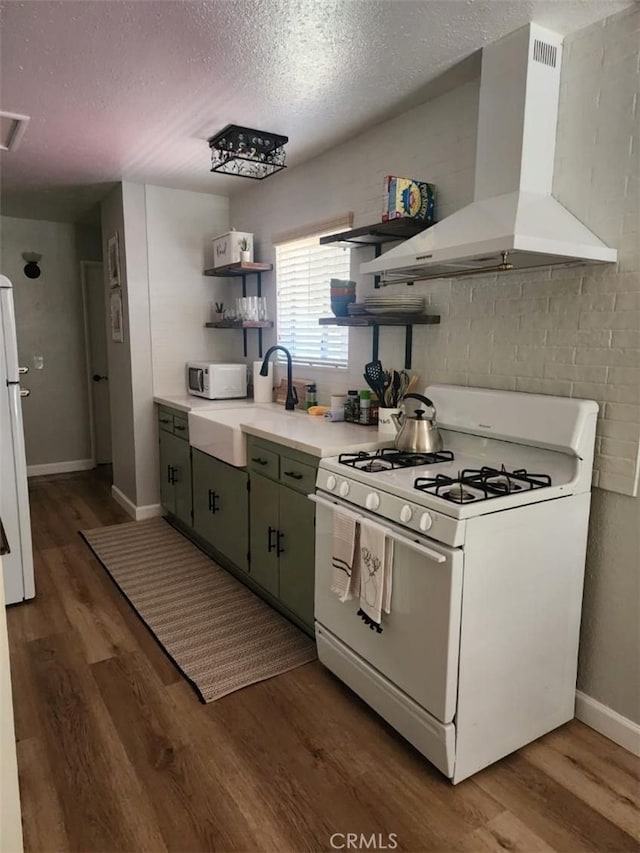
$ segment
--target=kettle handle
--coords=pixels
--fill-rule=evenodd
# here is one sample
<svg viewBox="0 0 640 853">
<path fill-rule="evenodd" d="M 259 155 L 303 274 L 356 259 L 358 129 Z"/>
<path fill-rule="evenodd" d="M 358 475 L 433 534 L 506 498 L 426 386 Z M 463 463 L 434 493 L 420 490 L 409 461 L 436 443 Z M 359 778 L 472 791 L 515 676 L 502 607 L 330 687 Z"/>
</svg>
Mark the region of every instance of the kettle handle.
<svg viewBox="0 0 640 853">
<path fill-rule="evenodd" d="M 432 401 L 424 396 L 416 393 L 410 393 L 405 395 L 402 399 L 404 400 L 411 399 L 416 399 L 422 402 L 435 411 L 435 407 Z"/>
</svg>

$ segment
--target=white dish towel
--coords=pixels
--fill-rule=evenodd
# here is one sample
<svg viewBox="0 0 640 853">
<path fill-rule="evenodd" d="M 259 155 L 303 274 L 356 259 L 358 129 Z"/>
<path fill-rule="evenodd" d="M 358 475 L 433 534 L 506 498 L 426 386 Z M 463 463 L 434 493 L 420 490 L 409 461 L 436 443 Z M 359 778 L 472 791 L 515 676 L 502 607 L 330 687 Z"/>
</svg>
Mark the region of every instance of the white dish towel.
<svg viewBox="0 0 640 853">
<path fill-rule="evenodd" d="M 373 629 L 381 633 L 382 612 L 391 613 L 393 540 L 387 537 L 385 528 L 373 522 L 361 518 L 360 526 L 359 554 L 355 564 L 359 563 L 360 585 L 360 609 L 357 614 Z"/>
<path fill-rule="evenodd" d="M 358 522 L 360 517 L 351 511 L 335 506 L 333 516 L 332 571 L 331 591 L 337 594 L 341 602 L 344 602 L 358 596 L 360 591 L 356 547 L 358 536 Z"/>
</svg>

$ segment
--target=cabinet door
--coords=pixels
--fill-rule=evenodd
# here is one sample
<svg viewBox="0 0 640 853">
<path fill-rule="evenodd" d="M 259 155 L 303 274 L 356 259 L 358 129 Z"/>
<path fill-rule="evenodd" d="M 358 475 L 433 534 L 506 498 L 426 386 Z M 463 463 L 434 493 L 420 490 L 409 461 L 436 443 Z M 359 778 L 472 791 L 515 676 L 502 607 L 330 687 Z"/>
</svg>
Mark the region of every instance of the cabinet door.
<svg viewBox="0 0 640 853">
<path fill-rule="evenodd" d="M 198 534 L 236 566 L 246 571 L 248 570 L 247 554 L 248 550 L 248 508 L 247 475 L 243 470 L 234 468 L 197 450 L 193 450 L 193 490 L 194 526 Z"/>
<path fill-rule="evenodd" d="M 252 474 L 250 496 L 250 546 L 251 558 L 250 571 L 252 578 L 275 597 L 279 595 L 279 573 L 277 549 L 279 518 L 278 504 L 280 488 L 278 484 L 261 476 Z"/>
<path fill-rule="evenodd" d="M 193 518 L 193 525 L 197 534 L 210 544 L 214 545 L 215 533 L 215 527 L 213 511 L 213 483 L 214 475 L 212 469 L 213 458 L 193 448 L 192 455 Z"/>
<path fill-rule="evenodd" d="M 161 504 L 164 509 L 173 514 L 175 513 L 175 491 L 173 483 L 172 468 L 174 455 L 173 450 L 174 443 L 178 441 L 171 433 L 161 430 L 159 434 L 160 481 L 160 488 Z"/>
<path fill-rule="evenodd" d="M 214 459 L 215 478 L 214 483 L 214 506 L 216 511 L 213 516 L 216 527 L 216 546 L 234 565 L 248 572 L 248 495 L 247 486 L 248 476 L 246 472 Z"/>
<path fill-rule="evenodd" d="M 280 578 L 279 593 L 280 601 L 309 627 L 313 629 L 314 603 L 315 530 L 314 528 L 315 506 L 307 497 L 288 488 L 280 487 L 280 494 L 280 567 Z"/>
<path fill-rule="evenodd" d="M 186 441 L 172 436 L 173 441 L 172 448 L 174 475 L 175 505 L 175 516 L 186 525 L 192 526 L 192 495 L 191 472 L 191 448 Z"/>
</svg>

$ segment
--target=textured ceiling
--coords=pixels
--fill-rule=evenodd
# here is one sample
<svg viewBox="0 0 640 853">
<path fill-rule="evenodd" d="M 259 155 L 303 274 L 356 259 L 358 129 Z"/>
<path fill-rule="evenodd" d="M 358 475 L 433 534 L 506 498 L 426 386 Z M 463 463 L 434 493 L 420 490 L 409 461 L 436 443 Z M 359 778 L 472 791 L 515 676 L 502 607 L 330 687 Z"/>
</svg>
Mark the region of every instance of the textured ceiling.
<svg viewBox="0 0 640 853">
<path fill-rule="evenodd" d="M 29 115 L 32 119 L 18 151 L 0 154 L 2 214 L 73 222 L 87 212 L 114 182 L 121 179 L 226 195 L 245 189 L 249 181 L 210 174 L 207 138 L 231 122 L 289 135 L 288 164 L 295 165 L 430 95 L 429 84 L 484 45 L 532 20 L 566 34 L 629 5 L 628 0 L 399 0 L 135 0 L 26 0 L 1 2 L 0 109 Z"/>
</svg>

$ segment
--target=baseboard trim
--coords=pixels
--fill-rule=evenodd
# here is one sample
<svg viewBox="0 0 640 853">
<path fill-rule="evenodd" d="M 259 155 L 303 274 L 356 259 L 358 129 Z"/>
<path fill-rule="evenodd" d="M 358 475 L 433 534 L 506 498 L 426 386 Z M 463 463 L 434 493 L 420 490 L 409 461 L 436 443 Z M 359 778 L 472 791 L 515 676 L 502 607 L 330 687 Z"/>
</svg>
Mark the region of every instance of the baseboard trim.
<svg viewBox="0 0 640 853">
<path fill-rule="evenodd" d="M 596 700 L 577 690 L 576 695 L 575 717 L 579 720 L 637 756 L 640 756 L 640 725 L 624 717 Z"/>
<path fill-rule="evenodd" d="M 157 504 L 140 506 L 135 505 L 117 486 L 112 485 L 111 489 L 114 500 L 136 521 L 140 521 L 163 515 L 161 505 Z"/>
<path fill-rule="evenodd" d="M 43 464 L 31 465 L 27 465 L 27 476 L 29 477 L 81 471 L 88 470 L 95 468 L 96 464 L 94 459 L 83 459 L 79 460 L 74 460 Z"/>
</svg>

